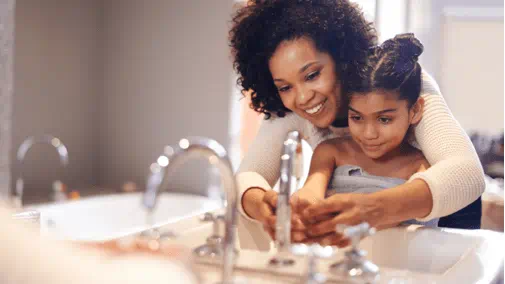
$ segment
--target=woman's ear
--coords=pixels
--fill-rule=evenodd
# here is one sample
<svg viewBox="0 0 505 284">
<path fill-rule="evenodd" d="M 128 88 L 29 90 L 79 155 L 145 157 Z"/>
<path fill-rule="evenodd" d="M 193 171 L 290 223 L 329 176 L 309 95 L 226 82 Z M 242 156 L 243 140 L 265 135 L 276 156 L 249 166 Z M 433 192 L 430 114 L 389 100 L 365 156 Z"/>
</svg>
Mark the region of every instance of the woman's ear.
<svg viewBox="0 0 505 284">
<path fill-rule="evenodd" d="M 422 117 L 424 108 L 424 98 L 420 97 L 419 97 L 415 104 L 410 108 L 409 115 L 411 119 L 410 120 L 410 124 L 415 124 L 419 123 Z"/>
</svg>

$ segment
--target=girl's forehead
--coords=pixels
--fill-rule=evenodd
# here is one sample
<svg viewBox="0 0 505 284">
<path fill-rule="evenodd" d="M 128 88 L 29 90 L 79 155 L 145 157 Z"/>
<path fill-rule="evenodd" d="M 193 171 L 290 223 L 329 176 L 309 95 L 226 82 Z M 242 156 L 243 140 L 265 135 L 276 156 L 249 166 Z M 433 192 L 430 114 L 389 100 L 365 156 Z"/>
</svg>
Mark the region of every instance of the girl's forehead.
<svg viewBox="0 0 505 284">
<path fill-rule="evenodd" d="M 395 102 L 402 101 L 404 100 L 400 100 L 400 95 L 397 91 L 379 90 L 376 90 L 372 91 L 352 94 L 350 98 L 350 102 L 368 103 L 381 102 Z"/>
<path fill-rule="evenodd" d="M 396 109 L 408 106 L 408 101 L 399 99 L 399 94 L 396 92 L 387 92 L 381 91 L 379 92 L 370 92 L 358 94 L 352 94 L 349 105 L 354 110 L 365 113 L 372 113 L 380 111 L 387 109 Z"/>
</svg>

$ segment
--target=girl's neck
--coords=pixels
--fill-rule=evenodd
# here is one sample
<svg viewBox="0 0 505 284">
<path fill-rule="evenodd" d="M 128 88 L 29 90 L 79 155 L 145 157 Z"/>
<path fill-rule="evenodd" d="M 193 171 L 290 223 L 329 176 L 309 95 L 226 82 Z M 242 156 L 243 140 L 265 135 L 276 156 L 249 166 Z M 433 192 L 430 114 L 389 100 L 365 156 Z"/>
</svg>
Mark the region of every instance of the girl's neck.
<svg viewBox="0 0 505 284">
<path fill-rule="evenodd" d="M 355 163 L 370 174 L 380 176 L 408 179 L 414 172 L 412 166 L 417 170 L 419 167 L 419 158 L 415 148 L 406 143 L 403 143 L 378 159 L 373 159 L 365 155 L 359 146 L 358 146 L 359 155 L 355 155 Z"/>
<path fill-rule="evenodd" d="M 385 164 L 400 157 L 404 158 L 413 152 L 414 148 L 404 141 L 399 145 L 397 147 L 386 153 L 382 156 L 376 159 L 370 159 L 374 161 L 374 163 L 381 164 Z"/>
</svg>

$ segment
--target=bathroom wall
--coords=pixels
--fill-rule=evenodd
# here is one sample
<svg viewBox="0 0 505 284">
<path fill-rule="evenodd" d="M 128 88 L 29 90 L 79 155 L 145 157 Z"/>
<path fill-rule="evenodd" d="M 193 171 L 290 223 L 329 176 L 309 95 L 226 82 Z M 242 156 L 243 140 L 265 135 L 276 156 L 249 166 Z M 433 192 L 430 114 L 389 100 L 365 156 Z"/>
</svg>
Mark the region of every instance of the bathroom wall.
<svg viewBox="0 0 505 284">
<path fill-rule="evenodd" d="M 435 77 L 450 108 L 456 118 L 468 132 L 478 131 L 491 134 L 503 132 L 503 97 L 504 92 L 503 79 L 504 62 L 503 57 L 503 15 L 504 3 L 500 0 L 411 0 L 409 4 L 411 13 L 409 19 L 409 31 L 414 32 L 426 48 L 420 58 L 421 64 Z"/>
<path fill-rule="evenodd" d="M 447 93 L 446 98 L 448 104 L 452 110 L 454 115 L 468 131 L 477 131 L 483 134 L 500 134 L 503 130 L 504 122 L 503 118 L 504 92 L 504 35 L 503 12 L 502 17 L 485 19 L 451 16 L 446 16 L 443 25 L 443 36 L 445 40 L 442 47 L 442 57 L 440 63 L 441 77 L 440 84 L 443 91 Z"/>
<path fill-rule="evenodd" d="M 27 191 L 44 195 L 48 193 L 52 180 L 62 175 L 72 188 L 84 188 L 94 185 L 118 189 L 125 181 L 133 181 L 143 188 L 148 167 L 162 151 L 163 147 L 189 135 L 210 136 L 230 148 L 230 118 L 239 120 L 242 114 L 233 115 L 230 106 L 231 99 L 233 78 L 227 43 L 227 33 L 233 0 L 206 1 L 198 0 L 177 1 L 161 0 L 140 1 L 136 0 L 17 0 L 16 22 L 15 87 L 11 148 L 15 149 L 27 135 L 49 133 L 59 136 L 68 147 L 70 154 L 70 167 L 65 170 L 59 168 L 56 154 L 48 148 L 38 147 L 35 154 L 29 155 L 24 169 L 27 174 Z M 436 78 L 457 119 L 463 122 L 462 115 L 472 114 L 476 106 L 471 99 L 462 106 L 454 104 L 460 97 L 471 98 L 473 93 L 459 93 L 470 89 L 463 86 L 460 91 L 450 87 L 440 65 L 443 57 L 443 14 L 446 7 L 459 6 L 503 9 L 503 3 L 497 0 L 410 0 L 408 8 L 415 13 L 409 16 L 407 27 L 422 39 L 426 49 L 420 61 Z M 207 168 L 202 161 L 197 161 L 182 170 L 173 180 L 173 190 L 203 192 L 207 177 Z M 503 92 L 494 90 L 486 99 L 500 108 L 498 94 L 503 102 Z M 20 172 L 14 161 L 14 151 L 10 151 L 14 177 Z M 457 67 L 457 72 L 468 72 L 466 68 Z M 453 73 L 456 79 L 466 77 Z M 479 116 L 472 117 L 472 121 L 479 121 Z M 472 80 L 459 80 L 467 84 Z"/>
<path fill-rule="evenodd" d="M 177 143 L 180 138 L 191 135 L 208 136 L 229 147 L 228 128 L 229 121 L 232 68 L 227 43 L 227 27 L 233 3 L 231 0 L 209 1 L 186 0 L 182 1 L 152 0 L 148 1 L 128 0 L 105 0 L 104 16 L 105 22 L 104 47 L 104 91 L 100 103 L 99 142 L 99 169 L 98 182 L 104 186 L 117 188 L 127 181 L 134 181 L 143 189 L 148 168 L 161 153 L 165 145 Z M 198 160 L 181 169 L 171 182 L 173 190 L 203 192 L 207 178 L 205 162 Z"/>
<path fill-rule="evenodd" d="M 230 102 L 232 71 L 227 42 L 228 23 L 233 1 L 102 0 L 18 0 L 16 12 L 15 95 L 14 101 L 11 163 L 14 180 L 21 170 L 15 161 L 15 150 L 27 136 L 48 133 L 59 137 L 67 145 L 70 155 L 70 166 L 66 169 L 60 168 L 56 153 L 47 146 L 38 146 L 28 153 L 23 169 L 27 196 L 39 199 L 48 195 L 53 180 L 62 176 L 72 189 L 84 190 L 94 185 L 118 190 L 125 181 L 133 181 L 143 188 L 148 168 L 167 144 L 171 144 L 188 135 L 210 136 L 227 147 L 229 143 L 228 125 L 230 116 Z M 195 160 L 171 181 L 179 190 L 203 193 L 207 178 L 207 167 L 203 160 Z"/>
<path fill-rule="evenodd" d="M 98 130 L 96 125 L 100 123 L 99 98 L 102 94 L 103 68 L 102 52 L 103 10 L 101 0 L 46 0 L 42 1 L 26 0 L 16 0 L 15 80 L 11 154 L 13 178 L 19 173 L 20 167 L 15 161 L 15 150 L 25 138 L 32 135 L 51 134 L 60 138 L 68 148 L 70 155 L 70 165 L 66 170 L 60 167 L 56 152 L 47 145 L 34 147 L 28 154 L 23 168 L 26 178 L 25 191 L 28 198 L 36 197 L 44 199 L 49 194 L 52 181 L 63 176 L 63 180 L 75 189 L 85 188 L 97 184 L 97 160 Z"/>
<path fill-rule="evenodd" d="M 9 191 L 10 175 L 10 165 L 9 153 L 11 146 L 11 129 L 12 101 L 13 79 L 13 66 L 14 40 L 14 16 L 15 0 L 5 0 L 0 2 L 0 198 L 6 197 Z"/>
</svg>

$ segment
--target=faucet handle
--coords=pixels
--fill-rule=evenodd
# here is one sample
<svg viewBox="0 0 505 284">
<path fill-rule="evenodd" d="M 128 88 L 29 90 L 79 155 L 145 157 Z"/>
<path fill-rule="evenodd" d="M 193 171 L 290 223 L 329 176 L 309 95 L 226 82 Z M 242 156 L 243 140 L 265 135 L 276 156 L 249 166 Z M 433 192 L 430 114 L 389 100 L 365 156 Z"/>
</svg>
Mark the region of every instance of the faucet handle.
<svg viewBox="0 0 505 284">
<path fill-rule="evenodd" d="M 344 225 L 346 224 L 337 224 L 335 228 L 335 231 L 345 236 L 346 237 L 351 239 L 351 244 L 353 248 L 357 248 L 358 244 L 359 244 L 360 240 L 368 236 L 374 235 L 376 233 L 376 229 L 375 228 L 370 226 L 368 222 L 364 222 L 354 226 Z"/>
<path fill-rule="evenodd" d="M 213 236 L 220 236 L 221 232 L 221 228 L 220 223 L 224 223 L 224 215 L 222 214 L 215 214 L 208 212 L 206 212 L 200 219 L 201 222 L 208 223 L 212 222 L 213 224 Z"/>
<path fill-rule="evenodd" d="M 318 244 L 307 245 L 305 244 L 296 244 L 291 246 L 291 252 L 295 255 L 302 255 L 307 257 L 307 270 L 306 275 L 302 278 L 301 283 L 306 284 L 317 284 L 326 283 L 327 277 L 323 274 L 317 271 L 319 259 L 327 259 L 333 256 L 335 251 L 333 247 L 329 246 L 322 246 Z"/>
<path fill-rule="evenodd" d="M 378 266 L 366 259 L 366 251 L 358 249 L 359 242 L 363 238 L 375 234 L 376 229 L 370 226 L 368 222 L 364 222 L 354 226 L 351 226 L 340 224 L 336 226 L 335 231 L 351 239 L 351 244 L 352 248 L 350 250 L 345 252 L 345 258 L 341 261 L 335 263 L 330 266 L 330 271 L 335 274 L 348 280 L 355 281 L 351 283 L 376 283 L 380 278 L 380 271 Z"/>
<path fill-rule="evenodd" d="M 215 221 L 215 217 L 214 214 L 210 213 L 211 212 L 207 212 L 202 216 L 200 217 L 200 221 L 203 222 L 211 222 Z"/>
<path fill-rule="evenodd" d="M 351 238 L 355 236 L 365 237 L 368 236 L 375 234 L 376 230 L 375 228 L 370 226 L 368 222 L 364 222 L 354 226 L 351 226 L 343 224 L 337 224 L 336 227 L 336 232 L 342 234 L 347 237 Z"/>
<path fill-rule="evenodd" d="M 224 238 L 222 232 L 222 225 L 225 225 L 224 219 L 224 215 L 220 214 L 214 214 L 210 212 L 206 212 L 202 217 L 201 215 L 200 221 L 206 223 L 212 223 L 212 234 L 206 238 L 206 244 L 199 247 L 194 250 L 195 253 L 200 256 L 208 256 L 216 258 L 220 258 L 223 254 L 223 246 Z"/>
</svg>

